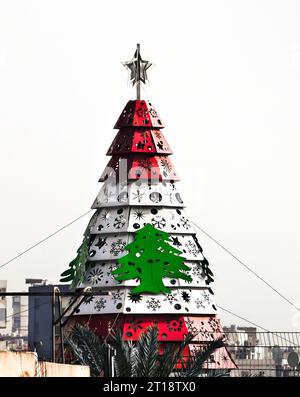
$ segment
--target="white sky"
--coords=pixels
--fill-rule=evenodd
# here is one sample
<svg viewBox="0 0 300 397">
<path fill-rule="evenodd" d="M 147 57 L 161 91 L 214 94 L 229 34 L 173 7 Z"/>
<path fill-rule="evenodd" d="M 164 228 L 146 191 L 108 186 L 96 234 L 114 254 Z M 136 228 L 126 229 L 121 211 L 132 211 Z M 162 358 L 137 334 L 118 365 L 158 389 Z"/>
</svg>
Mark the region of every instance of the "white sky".
<svg viewBox="0 0 300 397">
<path fill-rule="evenodd" d="M 178 186 L 187 205 L 189 216 L 299 306 L 300 178 L 300 3 L 296 1 L 228 1 L 170 0 L 145 2 L 137 1 L 0 0 L 0 167 L 1 195 L 0 218 L 0 264 L 87 210 L 92 203 L 100 187 L 97 181 L 108 160 L 105 154 L 116 133 L 113 126 L 126 102 L 134 97 L 134 90 L 127 85 L 127 73 L 119 62 L 131 59 L 137 42 L 141 43 L 141 56 L 157 65 L 149 71 L 150 83 L 143 97 L 151 100 L 165 123 L 164 133 L 174 152 L 172 159 L 182 179 Z M 300 330 L 300 315 L 213 243 L 199 233 L 199 239 L 216 277 L 214 287 L 217 303 L 272 330 Z M 87 217 L 31 252 L 0 270 L 0 279 L 8 279 L 8 290 L 24 289 L 25 277 L 41 277 L 56 282 L 77 251 L 87 222 Z M 222 312 L 222 322 L 226 324 L 242 322 Z"/>
</svg>

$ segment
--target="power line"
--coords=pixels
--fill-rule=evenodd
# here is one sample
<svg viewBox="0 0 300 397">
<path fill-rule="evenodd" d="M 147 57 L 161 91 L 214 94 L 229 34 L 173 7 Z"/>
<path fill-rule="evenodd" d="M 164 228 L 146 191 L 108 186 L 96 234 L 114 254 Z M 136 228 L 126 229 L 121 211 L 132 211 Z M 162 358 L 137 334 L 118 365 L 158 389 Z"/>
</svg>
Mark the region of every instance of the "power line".
<svg viewBox="0 0 300 397">
<path fill-rule="evenodd" d="M 233 312 L 218 305 L 217 305 L 220 309 L 244 321 L 245 321 L 250 324 L 267 332 L 273 333 L 273 332 L 265 328 L 264 327 L 257 324 L 239 315 L 234 313 Z"/>
<path fill-rule="evenodd" d="M 28 252 L 41 244 L 57 234 L 63 230 L 70 226 L 77 221 L 89 214 L 94 209 L 90 209 L 90 210 L 81 215 L 62 227 L 57 230 L 39 241 L 31 246 L 25 250 L 21 252 L 9 260 L 0 265 L 0 269 L 6 266 L 10 263 L 19 258 Z"/>
<path fill-rule="evenodd" d="M 247 265 L 235 255 L 230 251 L 227 249 L 213 237 L 204 230 L 198 225 L 194 222 L 192 221 L 193 224 L 204 234 L 208 237 L 216 244 L 220 247 L 231 256 L 244 267 L 256 277 L 260 280 L 277 294 L 288 303 L 292 306 L 298 311 L 300 311 L 300 308 L 296 305 L 268 282 L 262 277 Z"/>
</svg>

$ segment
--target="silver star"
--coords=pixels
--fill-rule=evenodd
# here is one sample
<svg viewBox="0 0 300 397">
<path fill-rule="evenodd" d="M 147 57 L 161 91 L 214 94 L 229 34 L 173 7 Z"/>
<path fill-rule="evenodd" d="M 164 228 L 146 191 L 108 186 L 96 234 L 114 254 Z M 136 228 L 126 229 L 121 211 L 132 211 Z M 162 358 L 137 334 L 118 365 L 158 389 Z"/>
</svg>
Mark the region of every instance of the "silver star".
<svg viewBox="0 0 300 397">
<path fill-rule="evenodd" d="M 139 44 L 138 47 L 131 61 L 124 62 L 122 63 L 130 72 L 130 81 L 134 87 L 137 83 L 141 81 L 145 84 L 148 79 L 147 74 L 147 70 L 153 65 L 150 62 L 142 59 L 139 50 Z"/>
</svg>

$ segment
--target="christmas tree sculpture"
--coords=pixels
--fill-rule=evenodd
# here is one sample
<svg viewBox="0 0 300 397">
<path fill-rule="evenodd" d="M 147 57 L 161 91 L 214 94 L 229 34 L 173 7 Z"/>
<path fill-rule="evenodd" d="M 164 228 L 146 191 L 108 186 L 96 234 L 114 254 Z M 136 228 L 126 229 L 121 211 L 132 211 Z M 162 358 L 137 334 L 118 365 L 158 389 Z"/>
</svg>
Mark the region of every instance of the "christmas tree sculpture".
<svg viewBox="0 0 300 397">
<path fill-rule="evenodd" d="M 137 340 L 142 332 L 149 326 L 157 324 L 160 341 L 164 343 L 179 343 L 189 331 L 197 334 L 189 349 L 194 349 L 223 335 L 210 285 L 213 275 L 204 256 L 195 231 L 185 212 L 183 200 L 175 185 L 179 177 L 169 157 L 172 152 L 161 130 L 165 126 L 151 102 L 140 99 L 140 84 L 147 82 L 147 71 L 151 64 L 147 61 L 142 60 L 138 46 L 133 59 L 123 64 L 130 70 L 130 78 L 137 91 L 137 99 L 128 101 L 115 126 L 119 130 L 107 153 L 112 157 L 99 180 L 104 183 L 92 207 L 96 211 L 91 219 L 78 255 L 63 276 L 63 281 L 71 281 L 79 287 L 90 286 L 108 293 L 104 296 L 95 296 L 88 299 L 79 309 L 76 316 L 76 321 L 85 322 L 104 338 L 112 328 L 121 327 L 124 340 Z M 235 366 L 225 348 L 221 348 L 215 354 L 208 366 L 212 368 L 234 368 Z M 88 243 L 88 254 L 84 260 L 83 256 Z"/>
</svg>

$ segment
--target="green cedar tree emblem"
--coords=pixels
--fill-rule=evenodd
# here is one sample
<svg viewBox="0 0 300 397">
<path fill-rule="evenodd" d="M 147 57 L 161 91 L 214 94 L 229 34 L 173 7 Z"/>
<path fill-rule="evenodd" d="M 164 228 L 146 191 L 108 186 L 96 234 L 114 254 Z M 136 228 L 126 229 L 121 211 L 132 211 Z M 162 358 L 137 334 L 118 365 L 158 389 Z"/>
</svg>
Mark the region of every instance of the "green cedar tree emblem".
<svg viewBox="0 0 300 397">
<path fill-rule="evenodd" d="M 140 282 L 139 286 L 132 288 L 131 293 L 138 294 L 144 292 L 156 294 L 163 293 L 169 293 L 170 291 L 163 283 L 163 278 L 182 279 L 188 281 L 192 281 L 191 277 L 184 272 L 191 270 L 188 266 L 184 264 L 185 257 L 179 256 L 182 252 L 169 244 L 171 240 L 168 233 L 158 230 L 150 224 L 146 224 L 144 227 L 135 233 L 135 240 L 127 245 L 124 249 L 128 251 L 128 254 L 120 258 L 118 262 L 120 266 L 112 272 L 117 281 L 123 281 L 138 278 Z"/>
<path fill-rule="evenodd" d="M 61 274 L 60 282 L 67 282 L 72 281 L 71 288 L 76 288 L 84 279 L 86 271 L 86 265 L 88 261 L 89 249 L 90 236 L 89 227 L 87 227 L 84 234 L 84 238 L 82 244 L 78 249 L 76 258 L 71 261 L 68 269 Z"/>
</svg>

